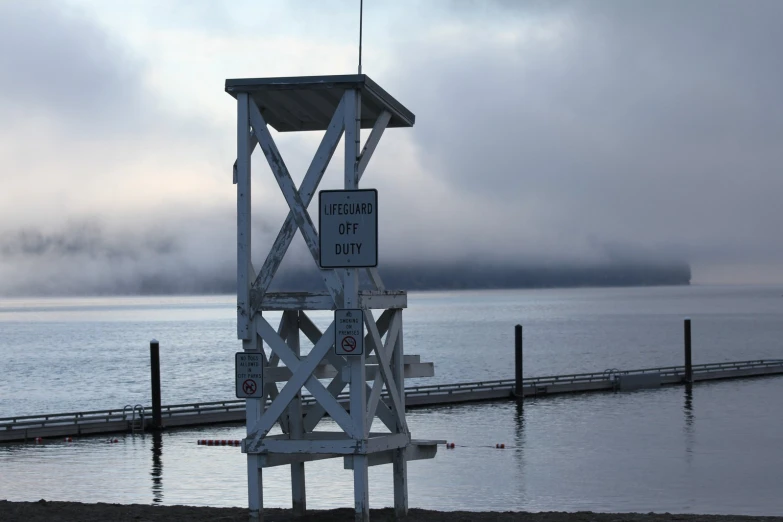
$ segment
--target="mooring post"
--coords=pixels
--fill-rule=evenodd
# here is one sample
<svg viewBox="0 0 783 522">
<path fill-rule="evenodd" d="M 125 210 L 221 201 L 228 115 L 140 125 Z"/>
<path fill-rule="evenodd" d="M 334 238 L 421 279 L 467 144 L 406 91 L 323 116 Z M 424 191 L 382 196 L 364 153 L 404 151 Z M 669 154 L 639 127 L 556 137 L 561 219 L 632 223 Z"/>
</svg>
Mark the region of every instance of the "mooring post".
<svg viewBox="0 0 783 522">
<path fill-rule="evenodd" d="M 515 327 L 515 385 L 514 394 L 518 400 L 523 400 L 523 394 L 523 330 L 522 325 L 518 324 Z"/>
<path fill-rule="evenodd" d="M 690 318 L 684 318 L 684 349 L 685 371 L 685 383 L 692 384 L 693 380 L 691 344 L 691 322 Z"/>
<path fill-rule="evenodd" d="M 152 421 L 151 430 L 158 430 L 162 429 L 161 405 L 161 393 L 159 346 L 159 342 L 154 339 L 150 341 L 150 356 L 151 378 L 152 414 Z"/>
</svg>

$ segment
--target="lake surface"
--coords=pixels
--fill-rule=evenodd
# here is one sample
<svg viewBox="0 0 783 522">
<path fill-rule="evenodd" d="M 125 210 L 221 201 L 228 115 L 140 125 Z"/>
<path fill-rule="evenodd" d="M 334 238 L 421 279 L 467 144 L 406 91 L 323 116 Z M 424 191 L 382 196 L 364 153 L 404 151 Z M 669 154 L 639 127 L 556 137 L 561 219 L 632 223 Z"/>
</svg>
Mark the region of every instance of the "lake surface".
<svg viewBox="0 0 783 522">
<path fill-rule="evenodd" d="M 410 505 L 431 509 L 649 511 L 782 515 L 783 451 L 780 444 L 783 377 L 701 384 L 629 393 L 600 393 L 527 400 L 523 409 L 507 401 L 409 411 L 409 421 L 414 437 L 446 439 L 459 444 L 455 450 L 440 449 L 436 459 L 409 464 Z M 411 293 L 404 320 L 406 350 L 436 364 L 436 376 L 419 383 L 486 380 L 513 377 L 513 326 L 519 322 L 525 326 L 525 372 L 527 376 L 682 364 L 682 317 L 692 317 L 694 363 L 783 357 L 783 287 L 703 287 L 682 287 Z M 126 404 L 149 403 L 149 338 L 160 340 L 164 404 L 233 398 L 233 354 L 241 347 L 235 337 L 234 297 L 188 297 L 1 300 L 0 309 L 0 416 L 120 407 Z M 197 438 L 243 438 L 243 426 L 168 431 L 161 436 L 125 435 L 114 445 L 102 438 L 0 445 L 0 498 L 240 506 L 247 503 L 245 459 L 237 448 L 196 446 Z M 335 459 L 308 464 L 308 505 L 316 509 L 352 505 L 352 475 Z M 290 506 L 287 469 L 265 470 L 267 506 Z M 371 506 L 392 505 L 390 465 L 371 469 Z M 322 328 L 328 324 L 330 313 L 311 314 Z"/>
</svg>

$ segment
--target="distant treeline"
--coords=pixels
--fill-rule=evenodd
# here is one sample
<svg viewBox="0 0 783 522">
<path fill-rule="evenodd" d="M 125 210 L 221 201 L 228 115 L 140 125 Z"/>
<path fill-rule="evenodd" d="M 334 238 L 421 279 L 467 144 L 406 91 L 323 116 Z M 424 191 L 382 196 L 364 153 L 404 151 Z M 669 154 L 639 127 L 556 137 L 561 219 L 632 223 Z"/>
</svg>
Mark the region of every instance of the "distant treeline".
<svg viewBox="0 0 783 522">
<path fill-rule="evenodd" d="M 575 266 L 563 265 L 519 267 L 463 264 L 399 265 L 381 265 L 378 269 L 386 287 L 391 290 L 443 290 L 532 288 L 686 285 L 690 283 L 691 271 L 687 263 L 622 263 L 617 262 L 590 266 Z M 109 295 L 126 294 L 156 295 L 161 294 L 231 294 L 236 292 L 235 278 L 232 271 L 227 270 L 218 274 L 194 274 L 190 276 L 174 278 L 165 273 L 140 277 L 126 286 L 114 286 L 98 293 Z M 304 270 L 290 269 L 280 271 L 274 278 L 270 291 L 325 291 L 319 272 L 314 267 Z M 359 273 L 361 287 L 368 288 L 370 283 L 364 270 Z"/>
<path fill-rule="evenodd" d="M 437 264 L 421 266 L 392 265 L 379 267 L 379 272 L 387 289 L 418 290 L 532 288 L 627 286 L 688 285 L 691 279 L 690 266 L 686 263 L 653 264 L 637 263 L 613 263 L 588 266 L 534 266 L 528 267 L 455 265 Z M 320 287 L 320 278 L 315 271 L 291 271 L 277 275 L 273 288 L 279 290 L 311 290 Z"/>
</svg>

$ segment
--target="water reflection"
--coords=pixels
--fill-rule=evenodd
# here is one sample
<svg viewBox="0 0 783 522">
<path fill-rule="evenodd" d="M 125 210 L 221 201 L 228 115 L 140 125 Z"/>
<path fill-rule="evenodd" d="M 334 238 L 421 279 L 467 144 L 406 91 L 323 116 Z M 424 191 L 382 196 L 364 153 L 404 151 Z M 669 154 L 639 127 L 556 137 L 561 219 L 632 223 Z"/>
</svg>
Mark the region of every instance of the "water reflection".
<svg viewBox="0 0 783 522">
<path fill-rule="evenodd" d="M 152 466 L 151 470 L 152 482 L 152 499 L 153 503 L 163 503 L 163 489 L 162 478 L 163 474 L 162 451 L 162 433 L 158 432 L 153 432 L 152 437 L 153 442 L 152 449 Z"/>
<path fill-rule="evenodd" d="M 691 463 L 693 455 L 694 435 L 694 424 L 693 401 L 693 390 L 692 384 L 686 384 L 684 394 L 684 404 L 683 409 L 685 422 L 684 427 L 685 440 L 686 462 Z"/>
<path fill-rule="evenodd" d="M 525 442 L 525 410 L 523 404 L 523 400 L 517 400 L 515 405 L 514 428 L 514 444 L 513 453 L 517 468 L 518 474 L 516 481 L 516 493 L 519 499 L 523 499 L 527 498 L 525 474 L 525 460 L 524 456 Z"/>
</svg>

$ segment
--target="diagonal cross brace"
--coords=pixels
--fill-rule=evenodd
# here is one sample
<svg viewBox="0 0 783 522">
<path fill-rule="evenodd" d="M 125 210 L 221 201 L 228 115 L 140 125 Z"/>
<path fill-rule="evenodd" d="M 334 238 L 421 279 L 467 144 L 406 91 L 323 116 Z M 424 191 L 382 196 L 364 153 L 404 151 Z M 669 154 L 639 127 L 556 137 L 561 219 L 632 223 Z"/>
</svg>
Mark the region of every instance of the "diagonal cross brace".
<svg viewBox="0 0 783 522">
<path fill-rule="evenodd" d="M 384 358 L 386 364 L 389 364 L 400 330 L 399 311 L 396 311 L 392 317 L 383 349 L 376 348 L 376 355 L 378 359 Z M 381 372 L 377 372 L 375 376 L 370 395 L 368 401 L 366 415 L 367 417 L 366 428 L 368 435 L 371 429 L 372 423 L 375 416 L 382 390 L 383 382 Z"/>
<path fill-rule="evenodd" d="M 361 179 L 370 160 L 391 118 L 391 113 L 384 110 L 378 117 L 371 131 L 359 156 L 357 169 L 359 180 Z M 378 291 L 384 291 L 385 287 L 376 267 L 372 267 L 366 269 L 371 281 Z"/>
<path fill-rule="evenodd" d="M 255 440 L 254 445 L 265 436 L 286 408 L 298 391 L 304 386 L 309 390 L 318 403 L 322 405 L 334 420 L 348 433 L 352 432 L 351 418 L 337 401 L 312 374 L 314 370 L 334 344 L 334 324 L 332 323 L 325 334 L 316 344 L 304 360 L 299 359 L 263 318 L 259 318 L 258 325 L 259 334 L 263 335 L 266 342 L 292 372 L 292 376 L 283 388 L 254 429 Z"/>
<path fill-rule="evenodd" d="M 397 421 L 397 432 L 407 432 L 407 427 L 404 408 L 401 403 L 397 387 L 390 369 L 388 361 L 384 356 L 381 336 L 372 315 L 371 310 L 365 310 L 365 323 L 372 341 L 376 348 L 379 369 L 386 386 L 392 406 L 392 410 L 395 414 Z"/>
<path fill-rule="evenodd" d="M 269 131 L 265 121 L 254 101 L 249 99 L 249 116 L 260 146 L 266 157 L 270 167 L 287 202 L 296 223 L 314 260 L 319 267 L 319 249 L 318 236 L 311 218 Z M 322 278 L 336 306 L 342 306 L 343 300 L 343 289 L 342 284 L 334 270 L 321 270 Z"/>
<path fill-rule="evenodd" d="M 343 380 L 341 369 L 347 364 L 344 358 L 331 352 L 327 356 L 330 363 L 339 371 L 328 386 L 327 391 L 336 398 L 350 382 Z M 327 412 L 319 405 L 314 405 L 305 417 L 304 425 L 306 431 L 312 431 Z M 322 336 L 321 332 L 304 313 L 301 318 L 301 330 L 314 344 Z M 382 402 L 377 411 L 378 416 L 389 429 L 393 430 L 395 423 L 394 415 Z M 385 310 L 378 320 L 378 329 L 383 335 L 389 326 L 389 321 L 392 316 L 393 310 Z M 369 345 L 369 338 L 365 337 L 365 344 Z M 369 392 L 370 386 L 365 384 Z"/>
<path fill-rule="evenodd" d="M 327 167 L 338 145 L 344 130 L 343 111 L 343 100 L 341 99 L 301 184 L 299 190 L 303 205 L 307 207 L 314 196 Z M 292 211 L 289 211 L 285 221 L 279 232 L 273 245 L 253 286 L 262 298 L 268 289 L 297 230 L 297 223 Z"/>
<path fill-rule="evenodd" d="M 252 154 L 252 153 L 257 145 L 258 141 L 255 135 L 255 132 L 251 130 L 250 135 L 249 141 L 248 154 Z M 233 171 L 233 184 L 238 184 L 238 160 L 235 160 L 232 171 Z"/>
</svg>

